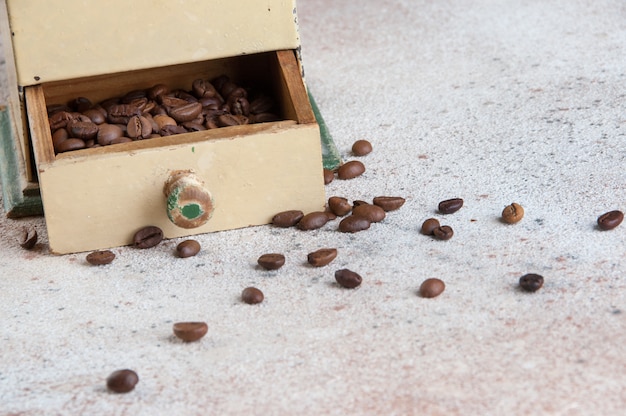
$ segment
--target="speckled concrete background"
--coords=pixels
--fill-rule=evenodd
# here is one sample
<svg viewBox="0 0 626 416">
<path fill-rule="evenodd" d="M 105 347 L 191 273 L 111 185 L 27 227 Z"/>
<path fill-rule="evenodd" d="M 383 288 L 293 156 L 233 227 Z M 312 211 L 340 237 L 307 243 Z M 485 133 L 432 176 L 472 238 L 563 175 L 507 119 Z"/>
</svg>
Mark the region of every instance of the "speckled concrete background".
<svg viewBox="0 0 626 416">
<path fill-rule="evenodd" d="M 345 158 L 351 160 L 350 145 L 359 138 L 372 141 L 375 151 L 362 159 L 368 171 L 358 179 L 330 183 L 326 193 L 354 200 L 389 194 L 407 197 L 406 205 L 367 231 L 350 236 L 336 231 L 336 221 L 315 232 L 259 227 L 199 236 L 203 251 L 196 257 L 182 260 L 172 255 L 178 239 L 146 251 L 119 247 L 114 264 L 97 268 L 87 265 L 82 254 L 56 257 L 48 253 L 43 219 L 0 220 L 0 317 L 0 405 L 2 414 L 102 414 L 440 415 L 620 415 L 626 406 L 626 225 L 604 233 L 595 227 L 596 216 L 613 209 L 626 210 L 626 3 L 616 0 L 530 1 L 325 1 L 299 0 L 299 16 L 307 81 Z M 109 373 L 118 368 L 133 368 L 141 379 L 134 392 L 123 395 L 109 394 L 103 382 Z M 171 325 L 179 320 L 205 320 L 211 329 L 199 343 L 183 344 L 172 338 Z M 442 243 L 418 234 L 421 221 L 433 215 L 455 228 L 455 238 Z M 23 223 L 35 224 L 43 237 L 33 253 L 20 250 L 12 236 Z M 320 270 L 305 266 L 306 254 L 320 247 L 338 247 L 336 262 Z M 333 283 L 334 270 L 345 267 L 361 273 L 365 283 L 357 290 L 343 290 Z M 434 276 L 446 281 L 447 289 L 438 299 L 424 299 L 415 295 L 421 281 Z M 515 201 L 526 207 L 526 217 L 517 225 L 505 225 L 497 219 L 504 206 Z M 279 271 L 265 272 L 254 264 L 264 252 L 283 252 L 288 262 Z M 520 276 L 531 271 L 545 276 L 545 287 L 532 295 L 516 288 Z M 265 291 L 266 301 L 257 307 L 240 303 L 239 293 L 251 284 Z M 444 217 L 435 212 L 439 200 L 462 196 L 466 204 L 459 212 Z"/>
</svg>

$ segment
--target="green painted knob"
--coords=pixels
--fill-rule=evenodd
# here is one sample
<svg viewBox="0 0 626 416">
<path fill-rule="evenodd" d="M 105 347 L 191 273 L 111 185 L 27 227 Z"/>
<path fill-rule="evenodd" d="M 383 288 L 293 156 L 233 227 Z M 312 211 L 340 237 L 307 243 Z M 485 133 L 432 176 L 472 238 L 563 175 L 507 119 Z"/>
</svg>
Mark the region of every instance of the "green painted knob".
<svg viewBox="0 0 626 416">
<path fill-rule="evenodd" d="M 188 229 L 200 227 L 208 222 L 212 215 L 214 210 L 214 204 L 213 199 L 210 193 L 204 186 L 203 182 L 191 171 L 173 171 L 164 186 L 164 193 L 166 198 L 167 212 L 167 217 L 177 226 Z"/>
</svg>

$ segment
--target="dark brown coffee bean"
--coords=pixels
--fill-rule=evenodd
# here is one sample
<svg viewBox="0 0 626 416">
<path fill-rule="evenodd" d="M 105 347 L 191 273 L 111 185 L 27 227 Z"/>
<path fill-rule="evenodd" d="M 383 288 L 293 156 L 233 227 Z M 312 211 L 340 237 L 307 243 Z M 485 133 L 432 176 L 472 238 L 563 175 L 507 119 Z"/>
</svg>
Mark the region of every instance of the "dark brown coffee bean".
<svg viewBox="0 0 626 416">
<path fill-rule="evenodd" d="M 70 112 L 66 111 L 59 111 L 49 116 L 49 123 L 52 131 L 54 131 L 61 128 L 65 128 L 69 122 L 74 120 L 74 116 Z"/>
<path fill-rule="evenodd" d="M 520 205 L 516 203 L 511 203 L 513 204 L 506 206 L 502 212 L 502 220 L 506 223 L 512 224 L 519 222 L 523 218 L 524 214 L 524 209 Z"/>
<path fill-rule="evenodd" d="M 340 166 L 337 171 L 337 175 L 339 179 L 346 180 L 355 178 L 361 175 L 365 172 L 365 167 L 363 163 L 359 161 L 349 161 Z"/>
<path fill-rule="evenodd" d="M 152 124 L 150 120 L 143 116 L 132 116 L 127 125 L 127 135 L 131 138 L 141 139 L 148 138 L 152 134 L 153 128 Z"/>
<path fill-rule="evenodd" d="M 56 130 L 55 130 L 52 135 L 52 139 L 53 147 L 56 149 L 61 142 L 68 139 L 69 138 L 69 134 L 66 128 L 61 128 Z"/>
<path fill-rule="evenodd" d="M 367 219 L 372 223 L 379 222 L 383 220 L 386 216 L 386 212 L 380 207 L 376 205 L 368 204 L 363 204 L 365 205 L 360 205 L 353 208 L 352 213 L 353 216 L 359 216 L 363 217 Z"/>
<path fill-rule="evenodd" d="M 438 220 L 434 218 L 429 218 L 423 222 L 421 229 L 421 233 L 425 235 L 433 235 L 434 230 L 440 227 L 440 224 Z"/>
<path fill-rule="evenodd" d="M 614 210 L 601 215 L 597 220 L 598 227 L 602 230 L 610 230 L 615 228 L 621 224 L 624 218 L 624 213 L 618 210 Z"/>
<path fill-rule="evenodd" d="M 184 105 L 171 108 L 168 112 L 170 116 L 180 123 L 189 121 L 193 120 L 201 113 L 202 109 L 202 105 L 198 102 L 190 103 L 186 101 Z"/>
<path fill-rule="evenodd" d="M 450 226 L 444 225 L 445 226 L 441 226 L 434 229 L 433 232 L 434 237 L 440 240 L 448 240 L 452 238 L 453 234 L 453 230 Z"/>
<path fill-rule="evenodd" d="M 368 219 L 363 217 L 350 215 L 341 221 L 338 228 L 340 232 L 349 233 L 353 233 L 369 229 L 371 224 L 371 223 Z"/>
<path fill-rule="evenodd" d="M 451 214 L 459 210 L 463 205 L 464 201 L 460 198 L 454 198 L 439 202 L 438 207 L 439 211 L 443 214 Z"/>
<path fill-rule="evenodd" d="M 70 138 L 60 142 L 55 149 L 56 153 L 61 153 L 85 148 L 87 146 L 83 140 L 76 138 Z"/>
<path fill-rule="evenodd" d="M 175 135 L 180 134 L 187 133 L 187 130 L 181 125 L 173 125 L 175 126 L 168 125 L 159 131 L 159 134 L 164 137 L 167 136 Z"/>
<path fill-rule="evenodd" d="M 299 210 L 287 210 L 289 211 L 284 211 L 277 214 L 272 218 L 272 224 L 278 227 L 285 228 L 291 227 L 295 225 L 304 217 L 304 213 Z"/>
<path fill-rule="evenodd" d="M 282 267 L 285 263 L 285 256 L 279 253 L 269 253 L 261 255 L 256 262 L 262 267 L 267 270 L 276 270 Z"/>
<path fill-rule="evenodd" d="M 136 105 L 128 104 L 113 104 L 108 110 L 108 117 L 116 119 L 118 118 L 129 118 L 135 115 L 141 115 L 141 111 Z M 115 120 L 110 122 L 114 124 L 118 124 Z M 120 124 L 127 124 L 128 120 L 126 119 L 126 121 Z"/>
<path fill-rule="evenodd" d="M 161 84 L 157 84 L 147 90 L 147 97 L 152 100 L 156 99 L 160 96 L 165 95 L 169 93 L 169 88 L 167 85 Z"/>
<path fill-rule="evenodd" d="M 335 278 L 338 284 L 346 288 L 355 288 L 359 286 L 362 282 L 362 277 L 357 273 L 347 269 L 343 269 L 335 271 Z"/>
<path fill-rule="evenodd" d="M 94 123 L 90 121 L 89 122 L 81 121 L 73 121 L 68 124 L 67 128 L 71 137 L 78 138 L 85 140 L 92 139 L 96 137 L 98 130 L 98 126 Z"/>
<path fill-rule="evenodd" d="M 366 140 L 358 140 L 353 143 L 352 147 L 352 151 L 355 156 L 364 156 L 372 152 L 372 146 L 370 142 Z"/>
<path fill-rule="evenodd" d="M 86 261 L 93 265 L 104 265 L 109 264 L 115 259 L 116 255 L 112 251 L 108 250 L 103 250 L 97 251 L 92 252 L 86 256 Z"/>
<path fill-rule="evenodd" d="M 255 114 L 268 113 L 271 111 L 274 106 L 274 100 L 269 97 L 264 95 L 253 99 L 250 103 L 250 112 Z"/>
<path fill-rule="evenodd" d="M 318 250 L 317 250 L 308 254 L 307 260 L 309 264 L 315 267 L 321 267 L 327 265 L 331 262 L 336 258 L 338 253 L 337 249 L 333 248 L 323 248 Z"/>
<path fill-rule="evenodd" d="M 204 131 L 207 129 L 202 124 L 194 121 L 190 121 L 192 122 L 186 122 L 182 124 L 185 129 L 190 132 Z"/>
<path fill-rule="evenodd" d="M 132 370 L 128 369 L 124 369 L 115 371 L 109 375 L 106 381 L 107 386 L 110 391 L 117 393 L 126 393 L 132 391 L 135 387 L 139 380 L 137 373 Z"/>
<path fill-rule="evenodd" d="M 333 213 L 333 212 L 329 210 L 325 210 L 324 212 L 327 216 L 329 221 L 332 221 L 336 219 L 337 217 L 337 215 Z"/>
<path fill-rule="evenodd" d="M 442 280 L 435 278 L 431 278 L 424 280 L 420 286 L 419 291 L 420 296 L 426 298 L 433 298 L 439 296 L 445 289 L 445 284 Z"/>
<path fill-rule="evenodd" d="M 249 107 L 249 103 L 246 97 L 242 96 L 235 96 L 231 95 L 227 101 L 227 105 L 229 106 L 231 114 L 236 115 L 241 115 L 248 116 L 250 113 Z"/>
<path fill-rule="evenodd" d="M 381 207 L 387 212 L 396 210 L 403 206 L 405 199 L 401 197 L 378 196 L 373 198 L 373 204 Z"/>
<path fill-rule="evenodd" d="M 298 223 L 298 228 L 305 231 L 311 230 L 318 229 L 322 227 L 329 221 L 328 217 L 325 212 L 321 211 L 317 211 L 306 214 Z"/>
<path fill-rule="evenodd" d="M 338 216 L 344 216 L 351 212 L 352 206 L 347 199 L 343 197 L 334 196 L 329 198 L 328 203 L 328 207 L 332 212 Z"/>
<path fill-rule="evenodd" d="M 254 287 L 248 287 L 243 290 L 241 295 L 242 301 L 248 304 L 256 304 L 261 303 L 264 299 L 264 295 L 262 291 Z"/>
<path fill-rule="evenodd" d="M 163 233 L 161 229 L 155 226 L 146 226 L 135 233 L 133 238 L 133 242 L 136 248 L 145 249 L 153 247 L 157 245 L 162 241 L 163 237 Z"/>
<path fill-rule="evenodd" d="M 18 241 L 19 245 L 26 250 L 30 250 L 34 248 L 36 244 L 38 239 L 38 235 L 36 230 L 33 226 L 26 227 L 22 227 L 22 229 Z"/>
<path fill-rule="evenodd" d="M 544 282 L 544 278 L 540 275 L 532 273 L 526 274 L 519 278 L 519 287 L 525 291 L 534 292 L 541 288 Z"/>
<path fill-rule="evenodd" d="M 192 342 L 197 341 L 204 337 L 208 331 L 208 325 L 204 322 L 178 322 L 173 325 L 173 332 L 175 336 L 185 342 Z"/>
<path fill-rule="evenodd" d="M 353 209 L 359 206 L 364 205 L 370 205 L 369 202 L 362 200 L 354 200 L 352 204 L 353 205 Z"/>
<path fill-rule="evenodd" d="M 82 113 L 87 116 L 94 124 L 99 125 L 105 122 L 106 120 L 106 113 L 105 113 L 94 108 L 86 110 Z"/>
<path fill-rule="evenodd" d="M 328 169 L 323 169 L 323 173 L 324 183 L 326 185 L 330 183 L 334 180 L 335 174 L 332 170 Z"/>
<path fill-rule="evenodd" d="M 101 124 L 99 127 L 97 137 L 98 144 L 103 146 L 111 144 L 112 141 L 123 136 L 124 132 L 120 126 L 112 124 Z"/>
<path fill-rule="evenodd" d="M 200 252 L 201 248 L 200 243 L 195 240 L 185 240 L 177 245 L 176 250 L 180 258 L 186 258 L 194 256 Z"/>
</svg>

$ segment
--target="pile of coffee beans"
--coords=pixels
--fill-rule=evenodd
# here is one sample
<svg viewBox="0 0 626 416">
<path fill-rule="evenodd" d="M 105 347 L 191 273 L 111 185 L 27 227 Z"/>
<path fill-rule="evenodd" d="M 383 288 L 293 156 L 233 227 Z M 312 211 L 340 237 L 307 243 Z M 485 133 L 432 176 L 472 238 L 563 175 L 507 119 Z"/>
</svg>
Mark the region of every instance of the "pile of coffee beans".
<svg viewBox="0 0 626 416">
<path fill-rule="evenodd" d="M 196 79 L 188 91 L 180 89 L 173 90 L 163 84 L 157 84 L 148 89 L 131 91 L 120 97 L 111 98 L 98 103 L 92 103 L 87 97 L 78 97 L 66 104 L 48 106 L 47 111 L 55 153 L 186 133 L 231 126 L 274 121 L 280 120 L 275 100 L 267 93 L 257 91 L 253 88 L 245 88 L 235 83 L 226 74 L 214 79 Z"/>
</svg>

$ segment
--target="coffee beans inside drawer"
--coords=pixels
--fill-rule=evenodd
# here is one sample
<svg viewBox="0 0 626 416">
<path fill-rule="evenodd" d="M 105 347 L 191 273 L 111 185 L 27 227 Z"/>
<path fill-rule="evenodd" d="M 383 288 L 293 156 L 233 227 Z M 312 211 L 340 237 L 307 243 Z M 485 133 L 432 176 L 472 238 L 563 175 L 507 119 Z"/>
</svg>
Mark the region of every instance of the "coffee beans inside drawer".
<svg viewBox="0 0 626 416">
<path fill-rule="evenodd" d="M 92 103 L 87 97 L 79 97 L 66 104 L 50 105 L 47 108 L 55 153 L 185 133 L 238 125 L 276 121 L 280 120 L 277 103 L 271 96 L 255 87 L 247 89 L 238 85 L 227 76 L 223 75 L 212 80 L 198 79 L 193 82 L 189 90 L 176 89 L 172 90 L 164 84 L 157 84 L 148 89 L 131 91 L 120 97 L 109 98 L 99 103 Z"/>
</svg>

